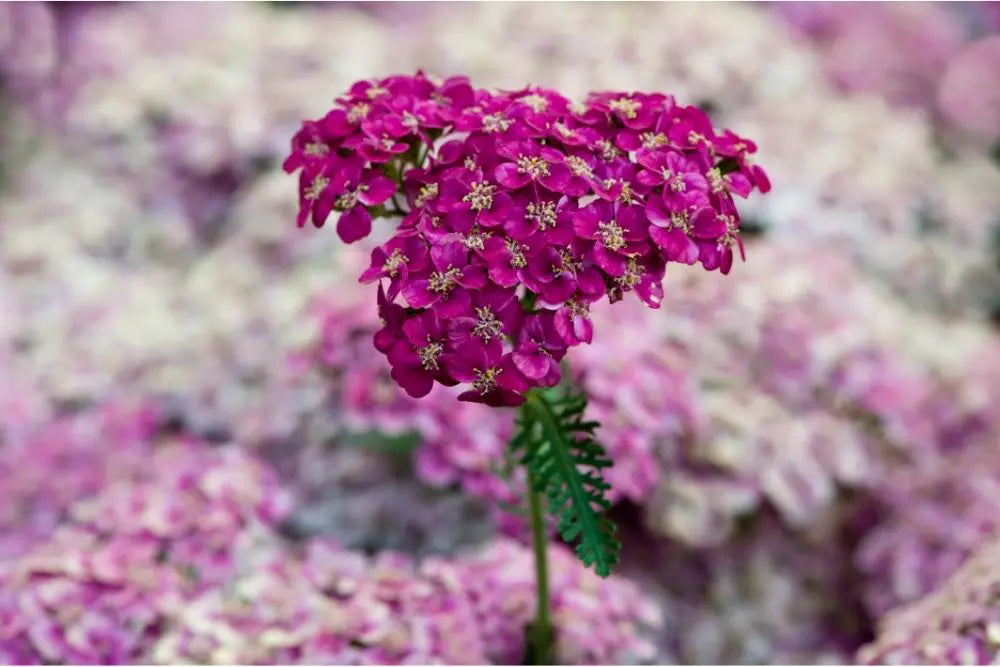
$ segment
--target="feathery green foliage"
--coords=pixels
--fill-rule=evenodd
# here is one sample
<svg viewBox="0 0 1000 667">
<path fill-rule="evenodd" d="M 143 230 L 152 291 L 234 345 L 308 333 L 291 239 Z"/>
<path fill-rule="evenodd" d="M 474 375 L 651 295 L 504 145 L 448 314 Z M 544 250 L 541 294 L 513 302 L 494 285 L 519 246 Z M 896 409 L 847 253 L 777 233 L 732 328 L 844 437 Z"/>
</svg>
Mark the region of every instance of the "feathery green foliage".
<svg viewBox="0 0 1000 667">
<path fill-rule="evenodd" d="M 535 491 L 544 494 L 548 500 L 549 512 L 558 519 L 558 531 L 565 541 L 576 544 L 576 552 L 586 566 L 593 566 L 598 576 L 607 577 L 618 562 L 621 546 L 615 525 L 604 513 L 611 506 L 604 493 L 611 487 L 601 477 L 601 470 L 614 464 L 592 436 L 599 423 L 584 420 L 583 415 L 587 402 L 586 395 L 565 387 L 531 391 L 520 413 L 517 432 L 511 443 L 511 449 L 528 469 Z"/>
</svg>

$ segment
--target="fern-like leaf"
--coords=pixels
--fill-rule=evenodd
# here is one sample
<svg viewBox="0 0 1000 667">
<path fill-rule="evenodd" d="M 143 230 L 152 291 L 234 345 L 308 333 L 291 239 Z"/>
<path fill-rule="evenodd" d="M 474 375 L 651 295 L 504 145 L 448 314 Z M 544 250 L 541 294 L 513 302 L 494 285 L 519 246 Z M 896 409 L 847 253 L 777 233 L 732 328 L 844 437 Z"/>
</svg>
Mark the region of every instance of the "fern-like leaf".
<svg viewBox="0 0 1000 667">
<path fill-rule="evenodd" d="M 578 542 L 576 552 L 586 566 L 593 566 L 598 576 L 607 577 L 618 562 L 621 546 L 614 523 L 603 514 L 611 506 L 604 493 L 610 488 L 601 475 L 601 470 L 614 464 L 593 437 L 598 422 L 582 420 L 587 403 L 585 395 L 568 390 L 551 389 L 530 394 L 519 419 L 517 435 L 511 443 L 511 449 L 518 454 L 529 472 L 533 490 L 548 497 L 549 512 L 558 519 L 558 530 L 563 539 L 570 543 Z"/>
</svg>

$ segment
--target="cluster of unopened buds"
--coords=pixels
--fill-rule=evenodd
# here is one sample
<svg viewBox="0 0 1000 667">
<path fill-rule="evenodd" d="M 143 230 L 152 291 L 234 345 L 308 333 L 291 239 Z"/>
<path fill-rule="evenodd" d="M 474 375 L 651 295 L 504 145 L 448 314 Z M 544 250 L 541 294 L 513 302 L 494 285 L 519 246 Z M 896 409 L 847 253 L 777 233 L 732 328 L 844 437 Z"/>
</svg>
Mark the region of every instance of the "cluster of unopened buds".
<svg viewBox="0 0 1000 667">
<path fill-rule="evenodd" d="M 609 92 L 591 94 L 582 105 L 540 87 L 500 93 L 474 89 L 465 76 L 439 81 L 420 73 L 355 83 L 324 118 L 303 123 L 285 163 L 286 172 L 300 171 L 300 225 L 322 226 L 333 211 L 338 212 L 337 233 L 348 244 L 371 234 L 373 218 L 394 218 L 398 225 L 390 239 L 374 250 L 361 282 L 379 281 L 379 309 L 384 325 L 375 338 L 375 347 L 389 358 L 393 377 L 412 397 L 427 395 L 435 381 L 445 386 L 472 385 L 459 398 L 494 405 L 519 406 L 529 388 L 556 386 L 562 378 L 559 363 L 568 348 L 593 339 L 589 308 L 607 294 L 612 303 L 631 290 L 651 309 L 661 305 L 666 264 L 676 262 L 729 272 L 735 251 L 743 252 L 734 197 L 771 188 L 764 171 L 750 159 L 757 146 L 727 130 L 718 134 L 705 112 L 661 94 Z"/>
</svg>

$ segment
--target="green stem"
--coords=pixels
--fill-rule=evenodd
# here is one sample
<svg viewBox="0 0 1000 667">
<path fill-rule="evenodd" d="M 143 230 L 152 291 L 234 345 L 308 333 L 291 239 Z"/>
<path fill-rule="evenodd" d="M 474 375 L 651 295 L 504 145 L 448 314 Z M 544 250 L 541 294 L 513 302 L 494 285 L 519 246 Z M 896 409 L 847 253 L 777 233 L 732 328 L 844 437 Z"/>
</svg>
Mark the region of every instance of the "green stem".
<svg viewBox="0 0 1000 667">
<path fill-rule="evenodd" d="M 535 479 L 529 475 L 528 484 L 528 497 L 532 529 L 535 564 L 537 600 L 537 615 L 529 630 L 529 665 L 554 665 L 555 653 L 554 633 L 550 618 L 550 601 L 548 581 L 547 546 L 547 538 L 543 508 L 543 498 L 541 493 L 533 490 Z"/>
</svg>

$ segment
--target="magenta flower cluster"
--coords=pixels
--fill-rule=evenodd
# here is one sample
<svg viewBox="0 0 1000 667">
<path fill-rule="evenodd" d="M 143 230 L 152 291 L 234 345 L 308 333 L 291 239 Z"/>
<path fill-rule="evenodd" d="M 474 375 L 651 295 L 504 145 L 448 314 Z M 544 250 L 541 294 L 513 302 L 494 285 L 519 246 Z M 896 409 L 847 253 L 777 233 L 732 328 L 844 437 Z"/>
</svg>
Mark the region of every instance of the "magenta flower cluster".
<svg viewBox="0 0 1000 667">
<path fill-rule="evenodd" d="M 370 267 L 360 276 L 363 283 L 379 281 L 379 310 L 385 326 L 375 337 L 375 347 L 389 358 L 394 379 L 414 398 L 428 394 L 434 384 L 470 386 L 459 399 L 496 405 L 519 405 L 531 387 L 556 385 L 560 379 L 559 362 L 570 347 L 593 339 L 589 308 L 607 294 L 611 303 L 633 290 L 648 307 L 659 308 L 666 264 L 676 262 L 729 272 L 735 249 L 742 253 L 736 197 L 771 188 L 765 172 L 751 160 L 757 146 L 729 131 L 717 132 L 705 112 L 661 94 L 593 92 L 582 105 L 541 87 L 501 92 L 474 89 L 465 76 L 438 81 L 419 72 L 415 75 L 357 82 L 324 118 L 305 122 L 293 140 L 285 171 L 300 173 L 300 227 L 310 221 L 319 228 L 336 210 L 338 235 L 349 244 L 370 235 L 373 217 L 396 217 L 399 222 L 390 239 L 372 251 Z"/>
</svg>

